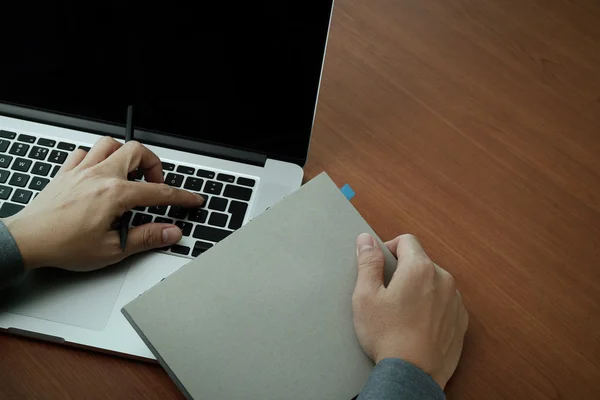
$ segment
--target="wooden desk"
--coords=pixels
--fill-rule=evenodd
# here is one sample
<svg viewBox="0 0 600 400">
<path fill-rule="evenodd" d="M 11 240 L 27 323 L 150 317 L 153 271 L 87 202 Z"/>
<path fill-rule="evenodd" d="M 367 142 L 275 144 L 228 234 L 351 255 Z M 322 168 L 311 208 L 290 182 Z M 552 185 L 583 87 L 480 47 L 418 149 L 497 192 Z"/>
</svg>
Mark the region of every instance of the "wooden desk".
<svg viewBox="0 0 600 400">
<path fill-rule="evenodd" d="M 350 183 L 358 194 L 353 203 L 384 239 L 407 231 L 419 236 L 431 257 L 455 275 L 471 317 L 462 361 L 447 389 L 448 399 L 600 399 L 600 4 L 594 0 L 337 0 L 313 141 L 306 170 L 307 179 L 325 169 L 338 184 Z M 179 399 L 183 398 L 158 366 L 11 337 L 0 336 L 0 398 L 104 399 L 109 398 Z"/>
</svg>

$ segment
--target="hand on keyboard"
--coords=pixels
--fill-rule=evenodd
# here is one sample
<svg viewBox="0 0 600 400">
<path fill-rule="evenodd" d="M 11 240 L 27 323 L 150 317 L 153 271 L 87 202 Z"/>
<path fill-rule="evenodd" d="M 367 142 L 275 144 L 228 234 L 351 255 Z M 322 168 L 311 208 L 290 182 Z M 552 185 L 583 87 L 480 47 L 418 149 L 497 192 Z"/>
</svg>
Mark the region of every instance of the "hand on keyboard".
<svg viewBox="0 0 600 400">
<path fill-rule="evenodd" d="M 89 152 L 79 149 L 73 152 L 64 163 L 58 174 L 25 209 L 4 221 L 16 241 L 28 269 L 49 266 L 73 270 L 92 270 L 113 264 L 132 254 L 177 243 L 182 237 L 181 229 L 174 224 L 164 223 L 152 223 L 140 225 L 130 230 L 125 252 L 121 251 L 118 231 L 113 228 L 121 215 L 136 207 L 175 205 L 190 208 L 200 207 L 204 201 L 202 196 L 164 184 L 161 162 L 157 156 L 138 142 L 130 142 L 124 145 L 111 138 L 105 137 L 97 142 Z M 143 169 L 146 182 L 127 181 L 127 175 L 137 168 Z"/>
</svg>

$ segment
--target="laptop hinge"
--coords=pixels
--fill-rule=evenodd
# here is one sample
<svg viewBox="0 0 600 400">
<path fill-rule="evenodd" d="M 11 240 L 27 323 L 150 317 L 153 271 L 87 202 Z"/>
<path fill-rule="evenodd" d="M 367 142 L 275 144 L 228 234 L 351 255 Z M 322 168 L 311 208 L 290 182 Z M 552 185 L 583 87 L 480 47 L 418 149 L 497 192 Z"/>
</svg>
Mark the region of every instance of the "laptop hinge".
<svg viewBox="0 0 600 400">
<path fill-rule="evenodd" d="M 263 154 L 210 143 L 205 143 L 168 135 L 136 129 L 133 137 L 143 143 L 193 153 L 262 167 L 266 164 L 267 156 Z M 125 135 L 124 125 L 122 126 L 107 123 L 88 120 L 65 115 L 52 113 L 40 110 L 36 110 L 18 106 L 0 103 L 0 114 L 10 117 L 77 130 L 123 139 Z"/>
</svg>

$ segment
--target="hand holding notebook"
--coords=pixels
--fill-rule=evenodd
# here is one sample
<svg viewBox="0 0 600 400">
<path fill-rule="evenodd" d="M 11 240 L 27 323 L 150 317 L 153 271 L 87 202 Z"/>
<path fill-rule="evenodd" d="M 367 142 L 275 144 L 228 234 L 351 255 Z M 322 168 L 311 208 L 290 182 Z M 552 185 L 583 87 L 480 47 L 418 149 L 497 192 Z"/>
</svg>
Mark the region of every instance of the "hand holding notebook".
<svg viewBox="0 0 600 400">
<path fill-rule="evenodd" d="M 404 236 L 388 244 L 400 259 L 399 266 L 404 269 L 393 277 L 397 262 L 388 247 L 363 235 L 357 261 L 356 237 L 363 232 L 374 233 L 326 175 L 322 174 L 252 221 L 237 232 L 126 306 L 123 312 L 163 366 L 189 399 L 279 399 L 284 398 L 349 399 L 360 392 L 374 365 L 361 348 L 354 330 L 354 322 L 365 350 L 378 361 L 383 357 L 402 357 L 413 363 L 422 363 L 443 387 L 458 349 L 462 346 L 463 326 L 458 329 L 451 325 L 457 335 L 447 335 L 447 328 L 448 310 L 458 310 L 455 290 L 442 270 L 434 267 L 411 236 Z M 411 339 L 405 346 L 397 346 L 399 334 L 408 332 Z M 423 332 L 432 332 L 429 342 L 421 337 Z M 382 333 L 393 339 L 380 341 Z M 352 299 L 355 305 L 355 319 L 353 324 Z M 414 329 L 402 328 L 413 323 Z"/>
</svg>

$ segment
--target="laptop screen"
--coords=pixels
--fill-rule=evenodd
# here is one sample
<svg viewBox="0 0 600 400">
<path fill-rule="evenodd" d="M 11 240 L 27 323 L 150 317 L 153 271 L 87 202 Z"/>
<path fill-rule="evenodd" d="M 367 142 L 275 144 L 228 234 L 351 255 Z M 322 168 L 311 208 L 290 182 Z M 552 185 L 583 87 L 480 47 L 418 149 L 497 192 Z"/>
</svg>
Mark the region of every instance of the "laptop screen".
<svg viewBox="0 0 600 400">
<path fill-rule="evenodd" d="M 3 32 L 12 34 L 5 37 L 0 64 L 0 102 L 14 104 L 124 126 L 126 105 L 134 103 L 136 128 L 258 152 L 276 158 L 303 163 L 308 149 L 328 29 L 332 0 L 293 1 L 289 0 L 237 0 L 192 2 L 185 6 L 167 2 L 134 4 L 126 1 L 107 0 L 100 2 L 36 2 L 34 9 L 21 2 L 21 9 L 3 11 Z"/>
</svg>

